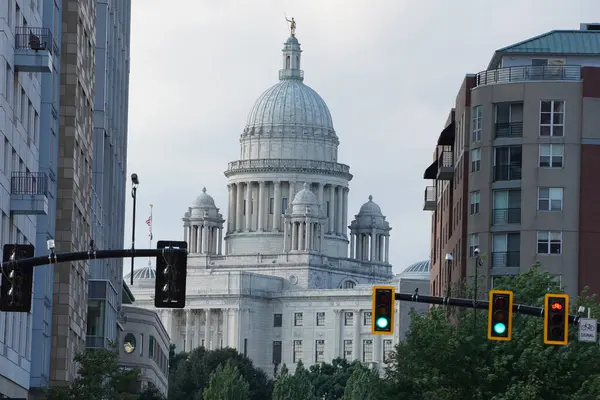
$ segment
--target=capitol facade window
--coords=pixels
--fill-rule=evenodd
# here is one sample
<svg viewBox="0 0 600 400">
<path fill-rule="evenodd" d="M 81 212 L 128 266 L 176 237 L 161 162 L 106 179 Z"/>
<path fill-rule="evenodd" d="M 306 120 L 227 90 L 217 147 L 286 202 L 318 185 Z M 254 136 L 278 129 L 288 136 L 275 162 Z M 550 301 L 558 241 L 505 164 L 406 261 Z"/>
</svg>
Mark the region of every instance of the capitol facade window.
<svg viewBox="0 0 600 400">
<path fill-rule="evenodd" d="M 274 318 L 273 325 L 275 327 L 282 327 L 282 314 L 274 314 Z"/>
<path fill-rule="evenodd" d="M 371 312 L 365 312 L 363 318 L 363 325 L 368 326 L 370 326 L 372 322 L 372 316 Z"/>
<path fill-rule="evenodd" d="M 303 313 L 295 313 L 294 316 L 294 326 L 303 326 Z"/>
<path fill-rule="evenodd" d="M 325 346 L 325 341 L 323 340 L 316 340 L 315 345 L 315 362 L 317 363 L 324 362 L 325 360 L 324 354 Z"/>
<path fill-rule="evenodd" d="M 353 324 L 353 313 L 351 312 L 345 312 L 344 315 L 344 322 L 345 326 L 352 326 Z"/>
<path fill-rule="evenodd" d="M 383 341 L 383 362 L 387 364 L 390 360 L 390 356 L 393 350 L 393 344 L 392 340 L 387 339 Z"/>
<path fill-rule="evenodd" d="M 363 340 L 363 362 L 372 362 L 373 360 L 373 340 L 369 339 L 365 340 Z"/>
<path fill-rule="evenodd" d="M 344 340 L 344 358 L 347 360 L 351 360 L 353 355 L 353 341 L 351 340 Z"/>
<path fill-rule="evenodd" d="M 293 363 L 297 363 L 303 359 L 303 345 L 302 340 L 294 340 L 293 343 Z"/>
<path fill-rule="evenodd" d="M 316 317 L 316 326 L 325 326 L 325 312 L 317 312 Z"/>
</svg>

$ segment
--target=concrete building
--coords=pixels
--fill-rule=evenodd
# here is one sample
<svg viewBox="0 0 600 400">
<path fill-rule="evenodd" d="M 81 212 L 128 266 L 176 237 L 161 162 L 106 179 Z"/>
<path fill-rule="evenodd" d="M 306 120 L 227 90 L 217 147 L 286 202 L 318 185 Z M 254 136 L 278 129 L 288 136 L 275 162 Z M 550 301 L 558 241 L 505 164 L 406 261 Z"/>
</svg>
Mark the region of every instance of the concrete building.
<svg viewBox="0 0 600 400">
<path fill-rule="evenodd" d="M 600 276 L 595 267 L 595 252 L 600 234 L 597 172 L 600 167 L 600 138 L 597 127 L 600 123 L 600 24 L 581 24 L 580 30 L 555 30 L 496 51 L 486 70 L 475 75 L 467 75 L 457 96 L 456 103 L 438 139 L 433 162 L 425 171 L 424 178 L 433 180 L 433 185 L 426 188 L 424 210 L 432 211 L 431 291 L 436 296 L 444 292 L 449 281 L 467 280 L 473 284 L 477 264 L 477 287 L 481 297 L 492 284 L 495 276 L 519 274 L 537 263 L 554 275 L 569 295 L 576 295 L 587 285 L 596 293 L 600 292 Z M 485 256 L 479 264 L 473 256 L 475 247 Z M 454 255 L 451 264 L 446 261 L 447 253 Z"/>
<path fill-rule="evenodd" d="M 62 42 L 60 84 L 59 137 L 59 158 L 57 178 L 58 186 L 56 218 L 56 253 L 88 250 L 91 236 L 92 182 L 94 94 L 95 82 L 96 0 L 64 0 L 62 6 Z M 54 278 L 51 337 L 50 378 L 51 384 L 62 384 L 76 377 L 76 366 L 73 359 L 77 351 L 85 348 L 89 268 L 87 260 L 68 263 L 60 263 L 54 266 Z"/>
<path fill-rule="evenodd" d="M 40 132 L 42 107 L 42 83 L 45 75 L 52 75 L 55 52 L 54 38 L 52 28 L 43 17 L 43 2 L 37 1 L 8 0 L 0 5 L 0 30 L 2 37 L 0 52 L 1 71 L 0 98 L 0 160 L 0 244 L 17 243 L 30 243 L 35 245 L 38 216 L 48 214 L 48 172 L 40 170 L 40 136 L 46 133 Z M 27 397 L 30 384 L 32 333 L 32 313 L 0 313 L 0 397 Z M 44 284 L 36 279 L 35 285 Z"/>
<path fill-rule="evenodd" d="M 91 201 L 91 238 L 98 249 L 124 249 L 124 227 L 127 151 L 129 75 L 131 0 L 112 0 L 96 3 L 95 88 L 93 123 L 93 147 Z M 107 348 L 109 343 L 118 339 L 117 322 L 121 304 L 121 294 L 123 286 L 123 259 L 90 260 L 88 295 L 87 348 Z"/>
<path fill-rule="evenodd" d="M 418 280 L 394 278 L 389 258 L 390 234 L 391 228 L 380 208 L 369 195 L 352 222 L 348 225 L 349 166 L 338 163 L 337 150 L 340 142 L 334 129 L 331 115 L 325 101 L 303 82 L 300 44 L 293 34 L 284 44 L 279 82 L 259 96 L 249 114 L 246 126 L 241 135 L 241 160 L 230 162 L 225 174 L 228 179 L 229 200 L 227 221 L 205 188 L 183 217 L 183 239 L 188 242 L 187 304 L 184 310 L 160 310 L 159 314 L 178 350 L 188 350 L 201 346 L 210 349 L 232 347 L 251 358 L 255 364 L 272 375 L 285 363 L 293 372 L 299 360 L 309 365 L 342 357 L 363 362 L 382 370 L 398 336 L 371 335 L 372 285 L 388 283 L 412 292 L 419 284 L 421 293 L 428 292 L 429 261 L 408 272 L 420 276 Z M 149 267 L 135 270 L 133 291 L 138 306 L 153 309 L 156 271 Z M 409 326 L 400 309 L 395 310 L 397 329 L 404 330 Z"/>
<path fill-rule="evenodd" d="M 53 45 L 52 72 L 41 74 L 41 82 L 40 133 L 40 148 L 45 149 L 39 153 L 39 172 L 48 176 L 47 183 L 47 191 L 48 213 L 38 215 L 35 247 L 37 256 L 48 255 L 47 240 L 55 240 L 58 161 L 59 120 L 58 115 L 60 107 L 60 68 L 61 40 L 62 0 L 40 0 L 43 12 L 42 25 L 52 31 Z M 30 392 L 30 397 L 39 391 L 36 389 L 46 387 L 49 383 L 52 313 L 52 306 L 54 270 L 53 266 L 42 266 L 34 268 L 34 288 L 32 308 L 32 342 Z"/>
</svg>

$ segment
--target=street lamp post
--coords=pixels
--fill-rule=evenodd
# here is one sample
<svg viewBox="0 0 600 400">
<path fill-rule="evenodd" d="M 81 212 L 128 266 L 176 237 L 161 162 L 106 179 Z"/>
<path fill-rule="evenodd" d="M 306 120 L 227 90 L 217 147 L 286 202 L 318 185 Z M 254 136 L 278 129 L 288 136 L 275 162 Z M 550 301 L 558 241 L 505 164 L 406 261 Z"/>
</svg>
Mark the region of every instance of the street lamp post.
<svg viewBox="0 0 600 400">
<path fill-rule="evenodd" d="M 447 263 L 447 268 L 446 297 L 449 298 L 451 297 L 452 271 L 452 265 L 453 257 L 451 253 L 447 253 L 445 257 L 445 259 Z M 447 314 L 449 317 L 450 313 L 450 307 L 447 307 Z"/>
<path fill-rule="evenodd" d="M 478 298 L 478 270 L 479 268 L 482 264 L 482 259 L 480 253 L 480 251 L 478 247 L 476 247 L 473 252 L 474 258 L 475 256 L 474 284 L 473 300 L 474 304 L 477 302 Z M 474 325 L 476 328 L 476 319 L 477 317 L 476 308 L 474 308 Z"/>
<path fill-rule="evenodd" d="M 137 188 L 139 184 L 139 180 L 136 173 L 132 173 L 131 176 L 132 188 L 131 195 L 133 200 L 132 233 L 132 243 L 131 245 L 132 253 L 135 248 L 135 234 L 136 212 L 136 208 Z M 131 262 L 130 284 L 133 285 L 134 265 L 134 259 L 132 256 Z"/>
</svg>

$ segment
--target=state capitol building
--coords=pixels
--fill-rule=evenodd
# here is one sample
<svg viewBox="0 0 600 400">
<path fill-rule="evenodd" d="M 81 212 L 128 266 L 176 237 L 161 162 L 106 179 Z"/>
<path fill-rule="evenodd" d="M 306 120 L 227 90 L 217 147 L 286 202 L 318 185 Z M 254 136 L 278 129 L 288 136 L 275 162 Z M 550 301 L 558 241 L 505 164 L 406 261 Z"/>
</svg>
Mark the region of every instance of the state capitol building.
<svg viewBox="0 0 600 400">
<path fill-rule="evenodd" d="M 228 182 L 229 199 L 226 220 L 205 188 L 183 217 L 183 237 L 188 244 L 187 303 L 184 310 L 156 310 L 178 351 L 188 351 L 200 346 L 210 349 L 234 347 L 268 373 L 273 374 L 285 363 L 292 372 L 300 359 L 307 366 L 339 357 L 363 362 L 381 370 L 386 362 L 386 356 L 408 328 L 410 308 L 427 310 L 427 305 L 396 303 L 394 336 L 371 335 L 371 287 L 375 284 L 392 284 L 403 292 L 429 293 L 429 260 L 416 263 L 397 276 L 393 276 L 389 258 L 391 227 L 371 195 L 348 225 L 348 204 L 350 167 L 337 160 L 339 142 L 328 107 L 318 93 L 303 83 L 304 74 L 301 68 L 301 47 L 293 33 L 287 40 L 282 51 L 283 67 L 279 72 L 279 82 L 260 95 L 251 109 L 241 137 L 241 159 L 229 163 L 225 172 Z M 148 267 L 135 270 L 132 291 L 136 299 L 136 306 L 153 309 L 155 269 Z"/>
</svg>

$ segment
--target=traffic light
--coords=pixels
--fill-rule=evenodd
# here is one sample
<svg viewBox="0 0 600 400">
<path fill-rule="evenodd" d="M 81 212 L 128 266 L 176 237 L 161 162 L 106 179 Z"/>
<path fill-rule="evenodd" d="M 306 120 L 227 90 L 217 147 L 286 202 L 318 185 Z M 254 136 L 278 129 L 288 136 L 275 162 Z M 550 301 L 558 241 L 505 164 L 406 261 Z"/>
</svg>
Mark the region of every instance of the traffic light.
<svg viewBox="0 0 600 400">
<path fill-rule="evenodd" d="M 568 345 L 568 308 L 569 297 L 565 294 L 545 294 L 544 321 L 544 344 L 561 345 Z"/>
<path fill-rule="evenodd" d="M 30 312 L 32 301 L 33 266 L 19 266 L 10 264 L 2 269 L 0 285 L 0 311 L 11 312 Z M 3 248 L 3 262 L 15 261 L 17 260 L 34 257 L 34 246 L 29 244 L 6 244 Z"/>
<path fill-rule="evenodd" d="M 372 325 L 371 330 L 372 334 L 393 334 L 394 326 L 395 286 L 374 286 L 372 290 Z"/>
<path fill-rule="evenodd" d="M 513 292 L 504 290 L 491 290 L 489 294 L 488 323 L 488 339 L 496 341 L 510 341 L 512 334 L 512 322 L 513 300 Z"/>
<path fill-rule="evenodd" d="M 183 253 L 175 253 L 173 249 L 187 249 L 187 243 L 180 241 L 158 241 L 157 245 L 157 249 L 162 249 L 163 253 L 157 257 L 156 264 L 155 299 L 155 308 L 185 308 L 187 263 L 187 252 Z"/>
</svg>

